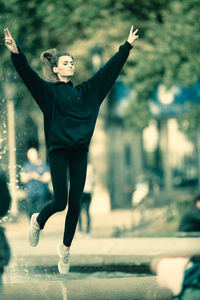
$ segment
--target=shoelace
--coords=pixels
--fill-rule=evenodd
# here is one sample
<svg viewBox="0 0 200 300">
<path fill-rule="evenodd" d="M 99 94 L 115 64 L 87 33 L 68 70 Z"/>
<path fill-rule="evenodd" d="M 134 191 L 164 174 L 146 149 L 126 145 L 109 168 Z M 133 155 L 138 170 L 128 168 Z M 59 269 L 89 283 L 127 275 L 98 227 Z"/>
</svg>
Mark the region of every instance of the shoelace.
<svg viewBox="0 0 200 300">
<path fill-rule="evenodd" d="M 34 238 L 38 238 L 39 232 L 40 231 L 35 225 L 33 228 L 32 235 Z"/>
<path fill-rule="evenodd" d="M 67 253 L 61 256 L 62 263 L 64 264 L 68 264 L 69 260 L 69 252 L 67 252 Z"/>
</svg>

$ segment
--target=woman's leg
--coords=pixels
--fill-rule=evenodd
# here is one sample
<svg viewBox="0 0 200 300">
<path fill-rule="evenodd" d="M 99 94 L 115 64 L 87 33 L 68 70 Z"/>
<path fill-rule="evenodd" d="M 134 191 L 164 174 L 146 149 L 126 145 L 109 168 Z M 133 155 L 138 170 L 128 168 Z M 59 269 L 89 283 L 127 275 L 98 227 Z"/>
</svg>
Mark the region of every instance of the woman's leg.
<svg viewBox="0 0 200 300">
<path fill-rule="evenodd" d="M 78 221 L 78 227 L 80 232 L 82 232 L 82 215 L 83 207 L 84 193 L 83 193 L 81 198 L 80 211 Z"/>
<path fill-rule="evenodd" d="M 66 217 L 65 224 L 65 228 L 63 240 L 63 244 L 67 247 L 70 247 L 76 228 L 77 223 L 78 221 L 81 203 L 81 199 L 84 187 L 86 177 L 87 163 L 87 152 L 80 152 L 77 156 L 70 159 L 69 162 L 70 185 L 69 197 L 68 206 L 68 211 Z"/>
<path fill-rule="evenodd" d="M 35 200 L 33 196 L 32 197 L 28 196 L 27 201 L 27 210 L 29 219 L 31 219 L 31 217 L 33 214 L 33 213 L 37 212 L 35 209 L 34 204 Z"/>
<path fill-rule="evenodd" d="M 46 222 L 50 216 L 59 211 L 61 211 L 65 209 L 67 202 L 68 193 L 67 184 L 67 172 L 68 156 L 66 151 L 64 150 L 58 149 L 60 150 L 55 150 L 50 153 L 49 158 L 51 174 L 51 177 L 53 186 L 54 196 L 54 200 L 49 203 L 42 209 L 37 218 L 37 221 L 40 227 L 40 229 L 43 229 Z"/>
<path fill-rule="evenodd" d="M 87 223 L 87 227 L 86 230 L 87 233 L 90 233 L 91 229 L 91 224 L 90 209 L 91 197 L 91 193 L 87 193 L 86 206 Z"/>
</svg>

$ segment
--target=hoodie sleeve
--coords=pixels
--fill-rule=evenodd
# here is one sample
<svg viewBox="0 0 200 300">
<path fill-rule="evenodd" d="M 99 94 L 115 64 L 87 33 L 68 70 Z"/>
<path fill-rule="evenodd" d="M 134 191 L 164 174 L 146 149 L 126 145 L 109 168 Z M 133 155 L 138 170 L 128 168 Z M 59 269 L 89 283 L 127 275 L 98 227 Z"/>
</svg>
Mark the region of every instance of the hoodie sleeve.
<svg viewBox="0 0 200 300">
<path fill-rule="evenodd" d="M 94 92 L 100 105 L 110 90 L 113 84 L 117 78 L 129 55 L 130 50 L 132 49 L 132 45 L 126 41 L 123 45 L 121 45 L 117 53 L 108 60 L 106 64 L 97 71 L 90 79 L 85 82 L 84 82 L 86 87 L 88 87 L 92 88 L 93 92 Z"/>
<path fill-rule="evenodd" d="M 18 47 L 19 53 L 20 54 L 17 54 L 11 53 L 11 58 L 14 66 L 19 75 L 31 94 L 35 100 L 42 111 L 44 111 L 44 88 L 46 84 L 46 82 L 38 76 L 38 74 L 32 69 L 28 63 L 26 58 L 19 48 Z"/>
</svg>

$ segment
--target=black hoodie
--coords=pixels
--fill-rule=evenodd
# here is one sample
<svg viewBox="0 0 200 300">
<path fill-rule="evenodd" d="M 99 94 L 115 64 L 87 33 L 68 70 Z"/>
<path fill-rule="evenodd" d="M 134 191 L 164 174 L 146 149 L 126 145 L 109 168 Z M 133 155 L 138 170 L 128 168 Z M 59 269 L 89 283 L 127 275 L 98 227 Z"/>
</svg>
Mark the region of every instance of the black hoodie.
<svg viewBox="0 0 200 300">
<path fill-rule="evenodd" d="M 44 124 L 46 144 L 48 152 L 58 148 L 77 149 L 88 149 L 95 125 L 100 105 L 110 90 L 114 82 L 118 76 L 123 66 L 127 59 L 132 46 L 126 41 L 123 45 L 121 45 L 118 52 L 98 71 L 88 80 L 74 86 L 70 80 L 68 83 L 62 82 L 53 83 L 45 81 L 38 76 L 29 65 L 23 53 L 19 48 L 20 54 L 11 53 L 13 63 L 18 73 L 42 111 L 44 116 Z"/>
</svg>

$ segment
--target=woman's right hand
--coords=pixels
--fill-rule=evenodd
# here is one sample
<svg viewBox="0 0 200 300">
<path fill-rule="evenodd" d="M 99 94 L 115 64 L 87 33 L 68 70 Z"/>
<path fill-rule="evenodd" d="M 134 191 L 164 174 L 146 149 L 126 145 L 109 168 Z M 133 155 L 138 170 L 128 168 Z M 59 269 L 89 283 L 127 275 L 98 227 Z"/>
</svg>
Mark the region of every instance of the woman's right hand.
<svg viewBox="0 0 200 300">
<path fill-rule="evenodd" d="M 15 42 L 9 30 L 7 29 L 9 28 L 5 28 L 4 30 L 5 38 L 5 45 L 10 51 L 11 52 L 17 54 L 19 54 L 19 52 Z"/>
</svg>

